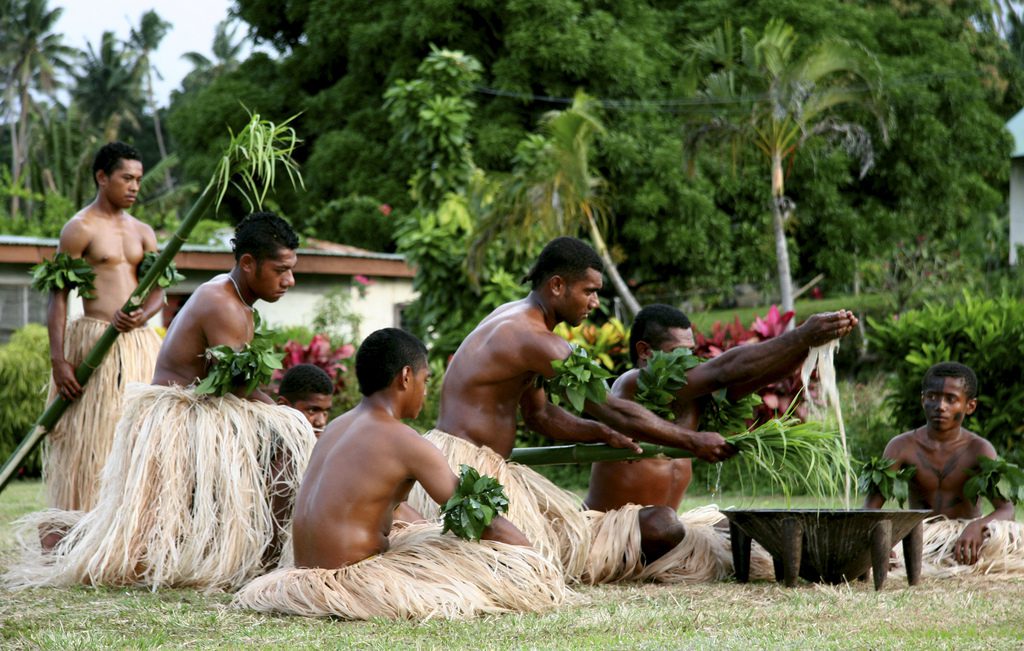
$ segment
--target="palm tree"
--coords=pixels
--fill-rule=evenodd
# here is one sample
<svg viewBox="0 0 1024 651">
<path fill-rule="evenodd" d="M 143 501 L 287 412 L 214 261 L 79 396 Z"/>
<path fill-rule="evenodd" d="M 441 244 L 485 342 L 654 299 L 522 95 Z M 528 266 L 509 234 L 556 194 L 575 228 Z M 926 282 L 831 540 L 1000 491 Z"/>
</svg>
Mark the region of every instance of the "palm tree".
<svg viewBox="0 0 1024 651">
<path fill-rule="evenodd" d="M 192 86 L 205 86 L 221 75 L 233 71 L 239 67 L 246 38 L 234 39 L 238 29 L 238 23 L 231 19 L 218 22 L 211 49 L 213 56 L 212 60 L 201 53 L 192 51 L 186 53 L 181 56 L 193 64 L 194 70 L 187 75 L 183 83 L 186 90 Z"/>
<path fill-rule="evenodd" d="M 94 50 L 92 43 L 88 44 L 84 60 L 72 91 L 72 97 L 87 121 L 93 124 L 103 125 L 105 140 L 116 140 L 122 124 L 126 122 L 137 129 L 143 103 L 139 71 L 129 56 L 125 44 L 119 41 L 113 32 L 105 31 L 102 35 L 99 50 Z"/>
<path fill-rule="evenodd" d="M 785 311 L 793 310 L 794 298 L 785 228 L 796 205 L 784 193 L 784 164 L 791 161 L 810 139 L 828 134 L 840 137 L 847 152 L 860 157 L 860 176 L 864 176 L 873 163 L 872 137 L 862 125 L 837 118 L 835 109 L 848 105 L 866 109 L 876 115 L 884 139 L 888 139 L 878 81 L 878 66 L 867 52 L 842 40 L 826 40 L 800 50 L 794 30 L 782 20 L 771 20 L 760 37 L 747 27 L 740 30 L 738 44 L 729 24 L 688 45 L 694 67 L 708 71 L 700 81 L 698 121 L 687 133 L 687 149 L 691 159 L 702 140 L 713 136 L 731 146 L 733 152 L 752 144 L 768 163 L 771 187 L 771 206 L 782 307 Z"/>
<path fill-rule="evenodd" d="M 17 120 L 10 122 L 10 134 L 12 145 L 12 185 L 17 185 L 21 180 L 29 149 L 29 133 L 32 116 L 40 111 L 32 95 L 34 91 L 53 96 L 59 85 L 59 71 L 69 71 L 78 52 L 62 43 L 63 35 L 53 30 L 63 10 L 59 8 L 47 9 L 47 0 L 7 0 L 3 6 L 4 10 L 0 18 L 0 43 L 0 67 L 3 71 L 4 84 L 2 96 L 4 112 L 10 114 L 17 110 Z M 11 197 L 11 214 L 19 213 L 19 198 L 16 194 Z"/>
<path fill-rule="evenodd" d="M 156 104 L 153 87 L 153 76 L 162 79 L 160 73 L 152 64 L 150 58 L 151 53 L 156 50 L 160 42 L 172 26 L 170 22 L 164 21 L 155 11 L 151 10 L 143 14 L 138 28 L 132 28 L 128 43 L 139 51 L 135 63 L 135 75 L 145 80 L 145 94 L 153 119 L 156 140 L 161 160 L 166 159 L 168 154 L 164 142 L 158 108 Z M 169 171 L 164 175 L 165 189 L 170 190 L 174 186 Z"/>
<path fill-rule="evenodd" d="M 532 240 L 587 232 L 600 256 L 616 292 L 632 316 L 641 308 L 618 271 L 602 233 L 610 214 L 605 197 L 605 181 L 591 169 L 590 148 L 596 135 L 604 133 L 605 129 L 598 116 L 600 103 L 579 90 L 569 108 L 544 114 L 541 123 L 541 135 L 530 136 L 518 148 L 516 169 L 499 187 L 482 220 L 478 234 L 471 248 L 470 263 L 471 273 L 477 269 L 486 245 L 503 234 L 513 233 L 512 239 Z"/>
</svg>

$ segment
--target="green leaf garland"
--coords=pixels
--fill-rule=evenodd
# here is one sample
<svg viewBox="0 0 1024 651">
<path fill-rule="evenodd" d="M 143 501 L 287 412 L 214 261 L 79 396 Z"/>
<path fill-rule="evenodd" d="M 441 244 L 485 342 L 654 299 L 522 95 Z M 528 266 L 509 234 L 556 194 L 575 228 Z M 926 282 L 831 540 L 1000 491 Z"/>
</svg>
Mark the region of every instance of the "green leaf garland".
<svg viewBox="0 0 1024 651">
<path fill-rule="evenodd" d="M 443 532 L 451 531 L 460 538 L 477 541 L 496 516 L 506 512 L 508 508 L 508 499 L 501 484 L 493 477 L 480 475 L 476 468 L 461 463 L 458 485 L 454 494 L 439 510 L 443 519 Z"/>
<path fill-rule="evenodd" d="M 591 357 L 583 347 L 571 345 L 572 351 L 565 360 L 557 360 L 550 362 L 557 375 L 543 382 L 554 403 L 560 405 L 567 403 L 578 414 L 582 413 L 586 401 L 602 404 L 607 400 L 607 390 L 606 380 L 612 376 L 597 360 Z"/>
<path fill-rule="evenodd" d="M 1024 502 L 1024 471 L 1018 465 L 1011 463 L 1000 457 L 993 459 L 985 457 L 978 457 L 978 468 L 964 484 L 964 495 L 969 501 L 974 502 L 980 497 L 984 497 L 990 500 L 1004 500 L 1019 504 Z"/>
<path fill-rule="evenodd" d="M 33 278 L 32 283 L 33 289 L 46 293 L 68 289 L 77 289 L 79 295 L 84 299 L 95 300 L 95 273 L 90 264 L 84 258 L 73 258 L 64 252 L 57 252 L 51 260 L 46 260 L 32 267 L 30 271 Z"/>
<path fill-rule="evenodd" d="M 207 349 L 206 356 L 212 363 L 207 375 L 196 388 L 197 393 L 221 396 L 243 387 L 246 394 L 269 382 L 274 371 L 282 367 L 283 354 L 274 350 L 273 340 L 262 328 L 262 321 L 258 313 L 253 309 L 255 337 L 238 351 L 226 345 L 219 345 Z"/>
<path fill-rule="evenodd" d="M 895 461 L 887 458 L 872 457 L 869 461 L 865 462 L 858 477 L 858 490 L 865 495 L 878 493 L 887 501 L 895 500 L 901 509 L 909 499 L 909 483 L 915 474 L 917 469 L 915 465 L 905 465 L 898 470 L 893 468 Z"/>
<path fill-rule="evenodd" d="M 156 282 L 159 287 L 166 289 L 185 280 L 185 276 L 179 273 L 172 261 L 157 278 Z M 137 268 L 137 276 L 140 280 L 147 274 L 159 256 L 159 252 L 151 251 L 145 253 Z"/>
<path fill-rule="evenodd" d="M 676 392 L 687 384 L 686 372 L 700 364 L 700 360 L 685 348 L 678 348 L 671 352 L 656 351 L 639 372 L 635 400 L 650 411 L 668 420 L 675 420 L 676 416 L 672 408 Z"/>
</svg>

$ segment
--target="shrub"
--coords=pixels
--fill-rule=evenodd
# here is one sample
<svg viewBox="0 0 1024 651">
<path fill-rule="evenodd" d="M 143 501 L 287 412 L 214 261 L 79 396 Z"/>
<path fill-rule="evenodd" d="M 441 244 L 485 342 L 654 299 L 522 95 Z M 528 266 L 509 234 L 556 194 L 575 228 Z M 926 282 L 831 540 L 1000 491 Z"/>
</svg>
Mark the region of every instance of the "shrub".
<svg viewBox="0 0 1024 651">
<path fill-rule="evenodd" d="M 49 345 L 46 327 L 39 324 L 29 324 L 14 333 L 9 343 L 0 347 L 0 455 L 6 461 L 46 406 L 47 388 L 50 369 L 49 362 Z M 19 473 L 27 475 L 38 475 L 41 468 L 39 450 L 27 458 Z"/>
<path fill-rule="evenodd" d="M 915 427 L 924 420 L 920 402 L 922 377 L 928 368 L 937 362 L 954 361 L 969 365 L 979 377 L 978 409 L 963 423 L 966 427 L 989 440 L 1001 455 L 1015 462 L 1024 461 L 1024 445 L 1020 442 L 1024 429 L 1024 379 L 1020 361 L 1024 352 L 1024 301 L 1004 294 L 999 298 L 979 298 L 964 292 L 962 301 L 952 305 L 931 303 L 889 322 L 869 319 L 871 343 L 893 374 L 888 399 L 892 406 L 895 425 L 902 431 Z"/>
</svg>

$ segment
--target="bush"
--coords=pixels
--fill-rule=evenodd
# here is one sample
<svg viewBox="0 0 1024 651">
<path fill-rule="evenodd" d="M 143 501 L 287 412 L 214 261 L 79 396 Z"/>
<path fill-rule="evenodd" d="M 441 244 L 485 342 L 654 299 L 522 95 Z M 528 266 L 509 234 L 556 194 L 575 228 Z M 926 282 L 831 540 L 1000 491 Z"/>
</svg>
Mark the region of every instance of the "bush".
<svg viewBox="0 0 1024 651">
<path fill-rule="evenodd" d="M 0 455 L 4 460 L 8 459 L 39 415 L 45 410 L 49 372 L 49 345 L 46 327 L 39 324 L 29 324 L 14 333 L 9 343 L 0 347 Z M 27 458 L 18 474 L 37 476 L 41 469 L 40 456 L 38 450 Z"/>
<path fill-rule="evenodd" d="M 946 361 L 956 361 L 970 366 L 979 378 L 978 409 L 963 423 L 966 427 L 989 440 L 1000 454 L 1015 462 L 1024 461 L 1024 444 L 1020 441 L 1024 430 L 1024 381 L 1020 361 L 1024 352 L 1024 301 L 1005 295 L 995 299 L 977 298 L 964 291 L 963 300 L 953 305 L 927 304 L 921 309 L 908 312 L 893 322 L 869 320 L 871 342 L 893 374 L 888 399 L 892 406 L 895 425 L 902 431 L 915 427 L 924 420 L 920 402 L 922 377 L 932 364 Z"/>
</svg>

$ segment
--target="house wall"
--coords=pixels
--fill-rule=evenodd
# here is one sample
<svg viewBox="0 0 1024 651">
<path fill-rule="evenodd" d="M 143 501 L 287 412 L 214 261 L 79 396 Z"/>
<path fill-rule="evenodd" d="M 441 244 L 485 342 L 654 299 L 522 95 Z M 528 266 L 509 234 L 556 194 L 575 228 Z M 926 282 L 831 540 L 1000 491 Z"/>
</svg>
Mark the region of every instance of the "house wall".
<svg viewBox="0 0 1024 651">
<path fill-rule="evenodd" d="M 1012 266 L 1018 263 L 1017 246 L 1024 246 L 1024 157 L 1011 158 L 1010 193 L 1010 242 L 1009 261 Z"/>
</svg>

